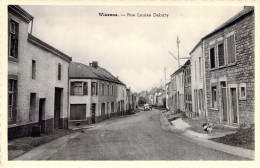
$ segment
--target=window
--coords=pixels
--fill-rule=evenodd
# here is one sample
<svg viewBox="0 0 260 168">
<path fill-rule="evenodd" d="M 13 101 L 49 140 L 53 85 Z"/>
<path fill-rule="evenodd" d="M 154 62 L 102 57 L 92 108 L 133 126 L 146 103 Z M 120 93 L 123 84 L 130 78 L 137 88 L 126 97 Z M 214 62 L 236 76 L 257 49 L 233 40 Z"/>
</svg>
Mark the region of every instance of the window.
<svg viewBox="0 0 260 168">
<path fill-rule="evenodd" d="M 9 33 L 9 46 L 10 44 L 9 49 L 9 56 L 13 57 L 14 58 L 18 58 L 18 38 L 19 28 L 19 24 L 13 20 L 10 21 L 9 30 L 10 28 Z"/>
<path fill-rule="evenodd" d="M 62 66 L 59 62 L 58 67 L 58 80 L 61 80 L 61 66 Z"/>
<path fill-rule="evenodd" d="M 219 44 L 218 45 L 218 52 L 219 66 L 224 66 L 225 65 L 224 52 L 224 46 L 223 42 Z"/>
<path fill-rule="evenodd" d="M 110 93 L 110 86 L 111 85 L 107 84 L 107 95 L 111 94 Z"/>
<path fill-rule="evenodd" d="M 105 92 L 104 89 L 105 91 L 104 84 L 104 83 L 101 84 L 102 91 L 102 95 L 103 97 Z"/>
<path fill-rule="evenodd" d="M 97 82 L 92 82 L 91 85 L 91 95 L 97 95 L 98 91 L 98 87 Z"/>
<path fill-rule="evenodd" d="M 236 61 L 235 54 L 235 41 L 234 34 L 228 37 L 227 38 L 227 50 L 228 64 L 233 63 Z"/>
<path fill-rule="evenodd" d="M 73 95 L 88 95 L 88 82 L 71 82 L 70 94 Z"/>
<path fill-rule="evenodd" d="M 211 69 L 215 68 L 215 51 L 214 47 L 212 48 L 210 48 L 210 65 Z"/>
<path fill-rule="evenodd" d="M 246 83 L 242 83 L 241 85 L 240 83 L 240 99 L 246 99 Z"/>
<path fill-rule="evenodd" d="M 114 86 L 112 84 L 112 90 L 111 88 L 112 92 L 112 95 L 115 95 L 114 90 Z"/>
<path fill-rule="evenodd" d="M 35 79 L 36 77 L 36 61 L 34 60 L 32 60 L 32 79 Z"/>
<path fill-rule="evenodd" d="M 17 95 L 16 97 L 17 93 L 17 80 L 12 79 L 8 79 L 8 119 L 10 120 L 14 119 L 14 113 L 16 109 Z"/>
<path fill-rule="evenodd" d="M 212 102 L 212 106 L 213 108 L 217 108 L 217 90 L 216 86 L 212 86 L 211 88 Z"/>
</svg>

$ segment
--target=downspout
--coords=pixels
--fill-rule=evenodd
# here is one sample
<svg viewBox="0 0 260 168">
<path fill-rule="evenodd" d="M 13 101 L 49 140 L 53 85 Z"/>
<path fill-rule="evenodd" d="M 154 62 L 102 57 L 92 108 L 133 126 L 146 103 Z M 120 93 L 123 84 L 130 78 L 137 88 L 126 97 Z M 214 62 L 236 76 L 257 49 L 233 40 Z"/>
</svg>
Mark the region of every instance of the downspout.
<svg viewBox="0 0 260 168">
<path fill-rule="evenodd" d="M 69 61 L 68 72 L 68 80 L 67 84 L 69 85 L 67 85 L 68 87 L 67 91 L 68 89 L 67 96 L 67 129 L 69 125 L 69 112 L 70 108 L 69 110 L 70 106 L 69 101 L 70 92 L 70 88 L 69 73 L 69 69 L 71 61 Z"/>
<path fill-rule="evenodd" d="M 31 22 L 31 27 L 30 34 L 32 34 L 33 26 L 33 18 Z"/>
<path fill-rule="evenodd" d="M 206 72 L 205 67 L 205 47 L 204 42 L 206 41 L 202 40 L 202 58 L 203 66 L 202 64 L 203 70 L 203 84 L 204 98 L 205 114 L 205 120 L 207 124 L 208 120 L 208 116 L 207 101 L 206 86 L 206 80 L 205 76 Z"/>
</svg>

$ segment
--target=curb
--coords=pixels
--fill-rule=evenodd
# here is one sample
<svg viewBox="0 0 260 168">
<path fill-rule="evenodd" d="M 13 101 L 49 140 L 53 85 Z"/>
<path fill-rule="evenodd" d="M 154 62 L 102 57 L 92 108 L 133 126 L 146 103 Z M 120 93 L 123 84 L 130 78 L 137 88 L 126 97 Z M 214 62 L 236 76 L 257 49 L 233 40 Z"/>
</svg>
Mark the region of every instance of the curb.
<svg viewBox="0 0 260 168">
<path fill-rule="evenodd" d="M 255 151 L 238 147 L 228 145 L 216 142 L 206 139 L 202 138 L 190 133 L 187 131 L 180 130 L 173 126 L 168 120 L 165 115 L 161 113 L 160 116 L 161 127 L 162 126 L 167 129 L 167 130 L 174 133 L 179 137 L 189 141 L 205 147 L 210 148 L 223 152 L 238 156 L 249 159 L 254 160 L 255 160 Z M 167 121 L 169 123 L 166 123 L 166 119 Z"/>
</svg>

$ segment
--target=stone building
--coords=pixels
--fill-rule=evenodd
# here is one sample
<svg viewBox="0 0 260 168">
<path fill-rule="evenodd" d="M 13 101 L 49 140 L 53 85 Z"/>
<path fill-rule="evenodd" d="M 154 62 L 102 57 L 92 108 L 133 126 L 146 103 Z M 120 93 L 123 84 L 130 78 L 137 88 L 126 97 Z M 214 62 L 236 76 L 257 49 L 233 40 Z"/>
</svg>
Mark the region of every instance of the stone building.
<svg viewBox="0 0 260 168">
<path fill-rule="evenodd" d="M 19 6 L 15 5 L 9 5 L 8 8 L 8 87 L 8 139 L 31 135 L 32 127 L 41 125 L 41 132 L 48 132 L 54 129 L 67 128 L 68 126 L 67 112 L 68 106 L 68 68 L 72 58 L 37 38 L 28 32 L 29 24 L 33 19 L 33 17 Z"/>
<path fill-rule="evenodd" d="M 255 46 L 254 42 L 255 38 L 255 20 L 254 7 L 245 7 L 244 9 L 219 27 L 209 34 L 202 38 L 203 51 L 205 56 L 205 69 L 206 87 L 207 105 L 206 103 L 207 111 L 207 116 L 209 121 L 212 122 L 235 126 L 246 125 L 254 123 L 255 87 L 255 80 L 254 76 L 255 72 L 255 54 Z"/>
<path fill-rule="evenodd" d="M 69 100 L 69 124 L 74 125 L 89 124 L 101 121 L 119 114 L 124 114 L 126 109 L 126 88 L 124 84 L 105 69 L 98 66 L 98 62 L 93 62 L 89 64 L 89 66 L 80 63 L 72 62 L 69 68 L 70 97 Z"/>
</svg>

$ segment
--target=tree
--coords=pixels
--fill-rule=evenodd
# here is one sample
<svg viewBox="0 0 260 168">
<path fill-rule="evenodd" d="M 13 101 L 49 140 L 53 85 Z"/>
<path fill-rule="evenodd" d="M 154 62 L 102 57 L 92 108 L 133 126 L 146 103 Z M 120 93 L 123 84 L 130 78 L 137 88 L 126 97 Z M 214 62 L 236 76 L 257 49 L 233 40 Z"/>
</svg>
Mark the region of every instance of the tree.
<svg viewBox="0 0 260 168">
<path fill-rule="evenodd" d="M 146 104 L 146 99 L 144 97 L 140 97 L 138 101 L 138 104 Z"/>
</svg>

